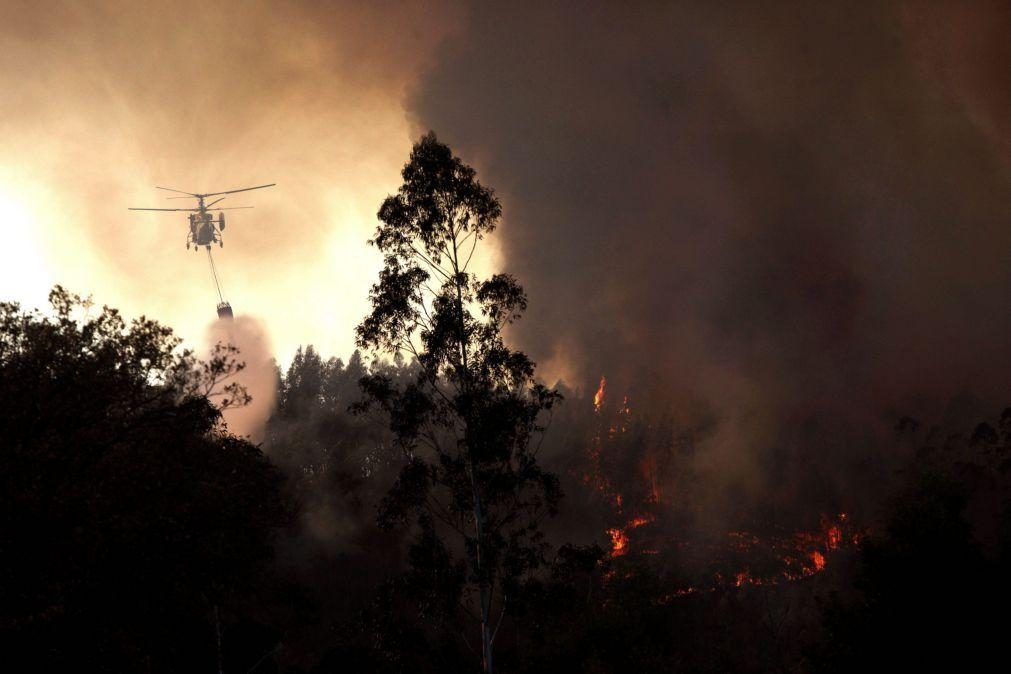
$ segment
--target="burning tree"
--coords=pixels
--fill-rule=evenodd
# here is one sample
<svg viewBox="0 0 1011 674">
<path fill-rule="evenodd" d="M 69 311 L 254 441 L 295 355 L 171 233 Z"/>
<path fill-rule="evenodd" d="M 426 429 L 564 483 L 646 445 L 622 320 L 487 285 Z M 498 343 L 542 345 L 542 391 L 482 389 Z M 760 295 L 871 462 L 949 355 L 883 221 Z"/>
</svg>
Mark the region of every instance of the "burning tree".
<svg viewBox="0 0 1011 674">
<path fill-rule="evenodd" d="M 384 374 L 373 374 L 361 380 L 366 399 L 361 408 L 382 408 L 407 461 L 397 482 L 381 506 L 381 521 L 388 525 L 414 523 L 418 534 L 410 552 L 413 586 L 423 594 L 422 610 L 442 620 L 462 611 L 479 625 L 483 670 L 493 672 L 493 646 L 511 594 L 517 592 L 525 576 L 542 563 L 544 546 L 538 522 L 555 511 L 560 494 L 557 477 L 540 469 L 531 442 L 543 431 L 542 418 L 561 396 L 533 380 L 534 365 L 525 354 L 507 348 L 500 332 L 526 309 L 526 296 L 512 275 L 496 274 L 482 281 L 467 270 L 478 242 L 494 230 L 502 209 L 492 190 L 477 182 L 475 173 L 430 133 L 416 144 L 402 174 L 404 182 L 397 194 L 386 198 L 378 214 L 380 222 L 372 243 L 384 254 L 384 267 L 370 294 L 372 311 L 357 328 L 357 341 L 362 348 L 412 355 L 420 366 L 415 380 L 399 388 Z"/>
</svg>

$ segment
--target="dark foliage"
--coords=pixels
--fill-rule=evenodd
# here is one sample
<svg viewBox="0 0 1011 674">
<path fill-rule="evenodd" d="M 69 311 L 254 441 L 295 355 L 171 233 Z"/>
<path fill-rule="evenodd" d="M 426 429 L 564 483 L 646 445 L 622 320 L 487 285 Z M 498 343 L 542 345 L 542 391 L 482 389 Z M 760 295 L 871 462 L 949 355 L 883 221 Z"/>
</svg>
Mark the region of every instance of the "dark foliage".
<svg viewBox="0 0 1011 674">
<path fill-rule="evenodd" d="M 388 415 L 390 429 L 407 462 L 381 509 L 381 523 L 390 527 L 413 523 L 419 533 L 410 555 L 421 614 L 471 616 L 480 628 L 472 646 L 487 671 L 492 671 L 492 648 L 508 604 L 521 587 L 522 579 L 541 564 L 545 549 L 538 523 L 555 512 L 560 494 L 557 478 L 537 465 L 535 441 L 546 415 L 561 396 L 534 380 L 534 365 L 524 354 L 507 348 L 500 332 L 527 307 L 524 293 L 513 277 L 501 273 L 483 281 L 467 270 L 478 242 L 494 229 L 501 210 L 493 191 L 478 183 L 473 169 L 465 165 L 430 133 L 417 143 L 403 172 L 403 186 L 383 203 L 373 244 L 383 253 L 385 265 L 370 295 L 373 309 L 356 330 L 362 348 L 409 354 L 419 364 L 416 378 L 402 387 L 382 372 L 363 378 L 364 410 L 378 408 Z"/>
<path fill-rule="evenodd" d="M 239 366 L 226 346 L 203 365 L 177 347 L 168 330 L 143 319 L 127 326 L 112 309 L 89 316 L 88 306 L 58 289 L 51 319 L 4 304 L 0 312 L 0 402 L 3 406 L 0 532 L 0 626 L 5 668 L 14 671 L 435 672 L 481 670 L 481 642 L 466 626 L 466 598 L 481 582 L 467 543 L 427 503 L 433 495 L 467 504 L 468 488 L 450 479 L 462 469 L 457 456 L 441 457 L 422 441 L 405 454 L 405 443 L 437 406 L 426 399 L 421 361 L 325 360 L 310 347 L 299 351 L 279 381 L 278 405 L 268 425 L 267 450 L 281 470 L 273 469 L 256 448 L 220 431 L 218 406 L 243 402 L 243 391 L 228 382 Z M 491 539 L 499 554 L 498 586 L 509 602 L 495 639 L 495 666 L 508 672 L 830 672 L 937 667 L 978 670 L 1001 655 L 1001 611 L 1010 598 L 1007 569 L 1011 560 L 1011 410 L 955 435 L 906 418 L 898 423 L 901 437 L 916 447 L 886 510 L 855 550 L 835 552 L 822 574 L 765 585 L 712 584 L 713 573 L 730 574 L 744 562 L 757 575 L 764 561 L 755 550 L 736 558 L 700 556 L 701 534 L 680 518 L 705 486 L 692 475 L 691 436 L 626 411 L 595 412 L 591 401 L 574 391 L 552 434 L 551 458 L 570 490 L 558 527 Z M 347 409 L 361 398 L 361 377 L 401 415 L 391 429 Z M 629 532 L 628 552 L 619 557 L 593 543 L 547 546 L 548 539 L 609 542 L 604 532 L 634 515 L 657 518 Z M 684 495 L 654 492 L 652 470 L 691 482 Z M 512 421 L 502 414 L 476 431 L 499 439 Z M 487 290 L 499 305 L 512 303 L 508 284 Z M 502 457 L 489 447 L 480 460 L 490 466 Z"/>
<path fill-rule="evenodd" d="M 1003 659 L 1006 621 L 1001 618 L 1011 598 L 1011 526 L 1011 409 L 1007 409 L 996 424 L 980 423 L 968 438 L 948 435 L 941 441 L 933 431 L 909 471 L 904 489 L 895 497 L 883 527 L 865 541 L 853 592 L 841 589 L 826 606 L 826 637 L 817 655 L 818 671 L 845 672 L 873 669 L 903 671 L 941 668 L 962 671 L 984 671 Z"/>
<path fill-rule="evenodd" d="M 127 325 L 112 308 L 89 317 L 87 304 L 58 288 L 51 295 L 53 318 L 23 311 L 15 304 L 0 304 L 0 490 L 0 632 L 3 636 L 3 661 L 15 671 L 215 671 L 219 661 L 218 633 L 230 644 L 229 628 L 236 626 L 251 649 L 271 647 L 271 634 L 254 635 L 241 614 L 271 554 L 271 533 L 288 522 L 289 511 L 279 493 L 281 477 L 255 447 L 220 430 L 220 407 L 244 402 L 244 391 L 227 380 L 240 368 L 233 349 L 219 346 L 210 362 L 202 363 L 179 347 L 170 330 L 144 318 Z M 210 399 L 221 396 L 217 408 Z"/>
<path fill-rule="evenodd" d="M 297 609 L 282 607 L 285 637 L 278 661 L 289 667 L 313 668 L 327 651 L 343 653 L 353 646 L 362 658 L 378 643 L 366 637 L 362 612 L 372 609 L 377 594 L 386 582 L 404 570 L 404 553 L 401 533 L 380 530 L 376 520 L 378 504 L 389 490 L 403 464 L 401 454 L 393 449 L 391 435 L 382 425 L 349 413 L 348 407 L 362 398 L 357 381 L 370 372 L 383 372 L 395 382 L 413 379 L 414 368 L 400 361 L 367 365 L 356 351 L 346 363 L 337 358 L 323 359 L 310 345 L 297 351 L 287 371 L 279 375 L 276 407 L 266 426 L 265 451 L 286 475 L 285 491 L 298 506 L 297 519 L 278 545 L 277 572 L 300 589 Z M 339 656 L 330 654 L 328 662 Z"/>
<path fill-rule="evenodd" d="M 712 427 L 679 428 L 672 418 L 638 415 L 626 400 L 594 403 L 577 390 L 555 420 L 551 440 L 538 455 L 545 422 L 561 395 L 535 381 L 533 362 L 505 345 L 501 331 L 527 308 L 522 288 L 507 274 L 480 280 L 466 270 L 472 249 L 497 223 L 498 201 L 448 149 L 429 134 L 415 148 L 400 191 L 384 203 L 375 242 L 387 260 L 357 337 L 364 348 L 396 352 L 392 362 L 324 359 L 311 347 L 300 349 L 278 381 L 278 403 L 267 425 L 264 454 L 223 429 L 220 410 L 249 400 L 232 378 L 242 367 L 235 349 L 220 345 L 206 363 L 181 348 L 168 329 L 144 318 L 128 324 L 112 308 L 99 311 L 57 287 L 50 317 L 0 303 L 0 623 L 4 671 L 289 672 L 467 672 L 493 669 L 511 672 L 834 672 L 929 669 L 980 670 L 1002 660 L 1002 612 L 1011 595 L 1011 410 L 955 434 L 905 417 L 896 424 L 898 452 L 880 465 L 905 467 L 889 481 L 874 480 L 876 511 L 866 510 L 827 544 L 808 525 L 792 539 L 783 520 L 817 519 L 840 495 L 817 496 L 817 471 L 800 471 L 784 453 L 772 474 L 803 477 L 814 485 L 763 496 L 765 505 L 723 512 L 722 529 L 707 521 L 708 489 L 694 451 Z M 819 546 L 821 568 L 811 570 L 811 540 Z"/>
</svg>

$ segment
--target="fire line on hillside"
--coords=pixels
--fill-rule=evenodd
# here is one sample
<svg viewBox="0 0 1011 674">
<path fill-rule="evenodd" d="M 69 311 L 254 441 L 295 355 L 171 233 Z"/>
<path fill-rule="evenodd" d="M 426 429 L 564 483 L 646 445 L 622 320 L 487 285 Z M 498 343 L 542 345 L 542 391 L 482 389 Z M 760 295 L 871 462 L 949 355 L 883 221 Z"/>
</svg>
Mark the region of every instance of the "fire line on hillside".
<svg viewBox="0 0 1011 674">
<path fill-rule="evenodd" d="M 630 499 L 608 474 L 605 465 L 606 453 L 618 438 L 631 431 L 633 414 L 628 396 L 623 396 L 620 404 L 613 409 L 607 407 L 607 379 L 602 376 L 593 398 L 593 412 L 597 420 L 597 428 L 587 451 L 587 468 L 581 477 L 584 484 L 596 491 L 610 506 L 619 523 L 604 530 L 610 547 L 606 557 L 613 562 L 621 559 L 659 555 L 661 549 L 709 560 L 707 578 L 696 582 L 677 583 L 662 600 L 720 588 L 770 585 L 801 580 L 824 571 L 838 552 L 857 547 L 865 533 L 854 526 L 847 512 L 820 515 L 818 529 L 760 534 L 745 530 L 731 530 L 718 537 L 702 540 L 691 540 L 660 531 L 656 525 L 667 515 L 661 489 L 657 456 L 648 448 L 638 462 L 639 499 Z"/>
</svg>

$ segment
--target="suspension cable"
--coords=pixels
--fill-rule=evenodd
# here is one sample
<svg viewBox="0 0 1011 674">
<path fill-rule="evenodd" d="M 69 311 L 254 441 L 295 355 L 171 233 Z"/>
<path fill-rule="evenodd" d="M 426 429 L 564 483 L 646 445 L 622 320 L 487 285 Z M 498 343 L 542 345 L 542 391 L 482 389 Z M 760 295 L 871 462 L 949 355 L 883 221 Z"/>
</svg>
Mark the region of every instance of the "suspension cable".
<svg viewBox="0 0 1011 674">
<path fill-rule="evenodd" d="M 219 299 L 222 304 L 224 303 L 223 296 L 218 276 L 211 252 L 210 246 L 207 246 L 206 248 L 209 261 L 216 288 L 219 295 Z"/>
</svg>

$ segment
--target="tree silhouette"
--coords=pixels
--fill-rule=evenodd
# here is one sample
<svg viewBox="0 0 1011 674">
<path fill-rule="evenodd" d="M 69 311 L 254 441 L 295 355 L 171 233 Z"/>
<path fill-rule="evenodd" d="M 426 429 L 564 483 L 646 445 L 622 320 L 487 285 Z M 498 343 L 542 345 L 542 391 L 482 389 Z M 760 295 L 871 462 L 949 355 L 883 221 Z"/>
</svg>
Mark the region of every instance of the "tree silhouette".
<svg viewBox="0 0 1011 674">
<path fill-rule="evenodd" d="M 561 396 L 534 381 L 534 365 L 527 356 L 504 345 L 501 329 L 520 317 L 528 300 L 513 276 L 499 273 L 481 281 L 468 269 L 477 244 L 494 229 L 502 211 L 493 191 L 478 182 L 473 171 L 430 132 L 414 146 L 398 193 L 387 198 L 378 212 L 380 222 L 372 242 L 384 255 L 384 266 L 370 294 L 372 311 L 356 329 L 359 347 L 391 353 L 407 353 L 419 363 L 417 377 L 399 387 L 387 375 L 375 372 L 361 380 L 366 399 L 361 409 L 380 408 L 387 414 L 391 428 L 408 461 L 381 508 L 381 521 L 389 525 L 412 522 L 419 532 L 409 555 L 420 607 L 438 621 L 451 618 L 457 608 L 470 615 L 479 626 L 483 670 L 493 672 L 493 646 L 510 598 L 524 576 L 541 564 L 544 546 L 538 525 L 544 516 L 554 513 L 560 494 L 556 477 L 540 469 L 532 443 L 543 430 L 543 417 Z"/>
<path fill-rule="evenodd" d="M 229 379 L 241 368 L 233 348 L 220 346 L 207 363 L 182 350 L 169 329 L 143 318 L 128 325 L 115 310 L 106 308 L 92 318 L 82 300 L 57 287 L 50 296 L 54 317 L 23 311 L 17 304 L 0 304 L 0 483 L 0 622 L 5 664 L 17 670 L 52 671 L 209 671 L 228 649 L 226 627 L 237 622 L 243 604 L 271 551 L 271 533 L 288 522 L 289 510 L 279 493 L 280 476 L 255 447 L 223 431 L 219 406 L 240 404 L 249 397 Z"/>
</svg>

